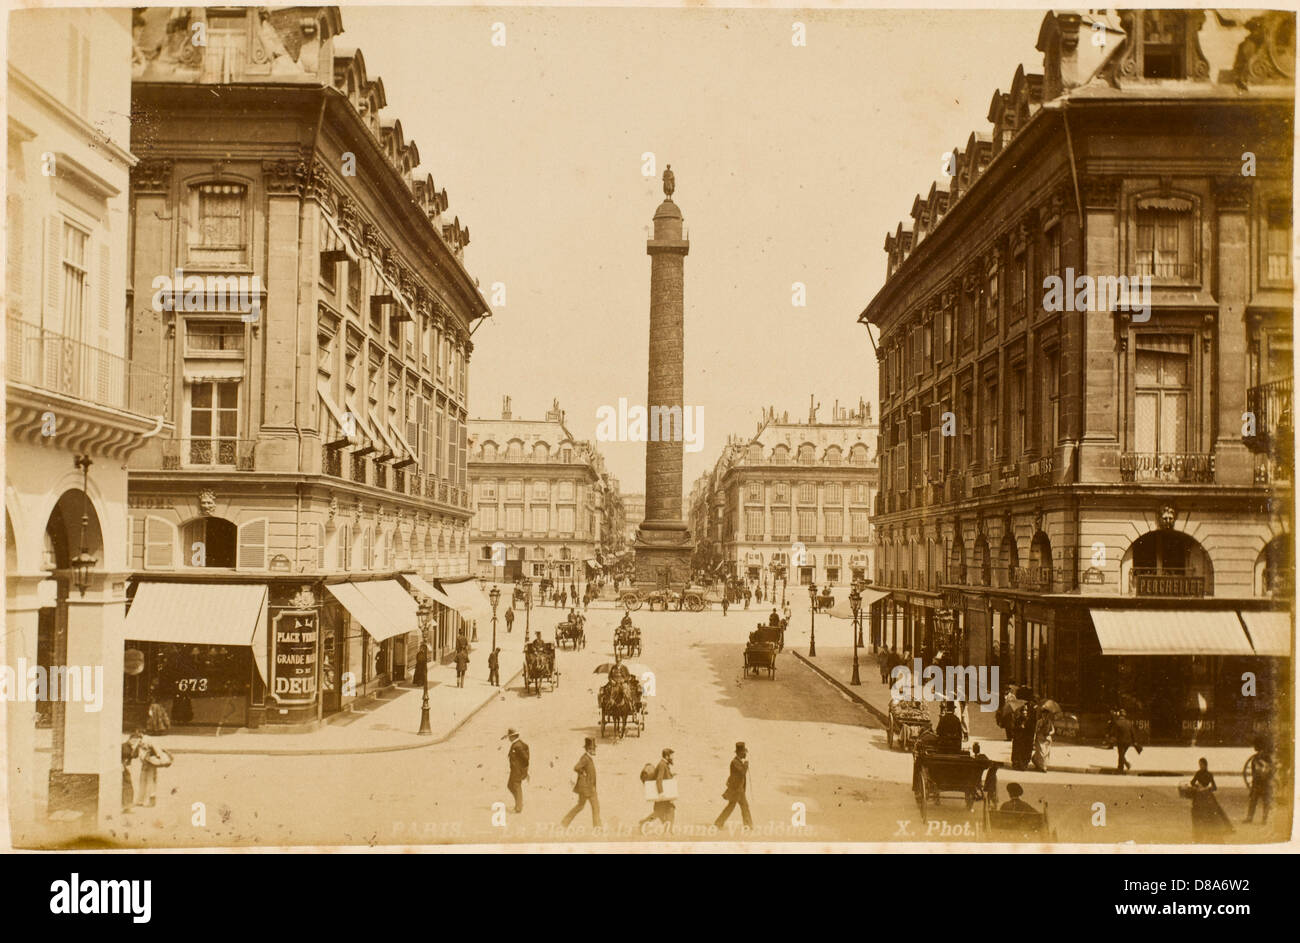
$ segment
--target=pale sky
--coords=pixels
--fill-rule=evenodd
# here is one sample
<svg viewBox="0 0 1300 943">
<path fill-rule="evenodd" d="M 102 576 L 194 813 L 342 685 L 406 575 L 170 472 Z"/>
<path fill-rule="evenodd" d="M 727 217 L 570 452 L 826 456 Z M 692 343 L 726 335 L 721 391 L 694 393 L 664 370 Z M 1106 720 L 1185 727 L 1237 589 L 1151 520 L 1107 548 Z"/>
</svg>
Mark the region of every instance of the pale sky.
<svg viewBox="0 0 1300 943">
<path fill-rule="evenodd" d="M 644 248 L 669 162 L 692 248 L 685 264 L 685 402 L 704 409 L 703 450 L 685 455 L 684 490 L 715 462 L 728 433 L 754 434 L 760 409 L 769 404 L 803 418 L 812 392 L 829 419 L 833 403 L 875 402 L 877 375 L 871 344 L 856 318 L 884 280 L 883 241 L 940 173 L 942 154 L 983 129 L 994 89 L 1008 90 L 1017 65 L 1041 72 L 1041 56 L 1034 48 L 1042 11 L 813 11 L 346 7 L 340 43 L 361 48 L 370 74 L 382 76 L 389 104 L 382 115 L 399 118 L 437 186 L 448 190 L 451 211 L 472 232 L 465 262 L 488 298 L 494 282 L 506 284 L 506 304 L 476 330 L 469 379 L 471 416 L 497 417 L 503 394 L 512 396 L 515 418 L 540 419 L 557 397 L 575 436 L 593 438 L 599 406 L 645 402 L 650 260 Z M 644 444 L 599 443 L 624 492 L 643 490 Z M 791 284 L 807 285 L 807 307 L 791 305 Z M 806 24 L 807 46 L 790 43 L 795 20 Z M 655 177 L 642 176 L 642 153 L 655 153 Z M 506 46 L 491 45 L 493 23 L 505 23 Z"/>
</svg>

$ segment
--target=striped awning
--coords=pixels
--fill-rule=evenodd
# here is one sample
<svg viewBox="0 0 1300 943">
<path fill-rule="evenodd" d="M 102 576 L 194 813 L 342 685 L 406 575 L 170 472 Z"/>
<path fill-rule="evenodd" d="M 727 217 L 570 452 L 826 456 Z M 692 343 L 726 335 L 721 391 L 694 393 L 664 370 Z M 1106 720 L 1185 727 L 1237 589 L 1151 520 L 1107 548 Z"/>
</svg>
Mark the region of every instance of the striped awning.
<svg viewBox="0 0 1300 943">
<path fill-rule="evenodd" d="M 421 594 L 446 607 L 454 609 L 455 605 L 453 600 L 439 589 L 418 575 L 411 573 L 401 573 L 401 578 L 405 580 L 412 591 Z"/>
<path fill-rule="evenodd" d="M 373 639 L 380 641 L 417 630 L 418 624 L 415 600 L 395 580 L 381 580 L 372 582 L 327 584 L 326 589 L 362 626 Z"/>
<path fill-rule="evenodd" d="M 1211 655 L 1224 656 L 1253 655 L 1255 651 L 1245 633 L 1236 612 L 1232 610 L 1175 610 L 1090 608 L 1090 613 L 1103 655 Z"/>
<path fill-rule="evenodd" d="M 333 399 L 326 384 L 321 383 L 318 387 L 318 394 L 326 411 L 333 419 L 339 430 L 339 435 L 346 439 L 349 446 L 357 443 L 357 431 L 355 417 L 350 423 L 338 405 Z M 348 428 L 352 430 L 349 435 Z"/>
<path fill-rule="evenodd" d="M 1290 657 L 1292 653 L 1292 621 L 1289 613 L 1275 610 L 1255 611 L 1242 610 L 1240 615 L 1248 633 L 1256 654 L 1267 656 Z"/>
<path fill-rule="evenodd" d="M 267 644 L 266 613 L 268 590 L 266 585 L 211 583 L 141 582 L 137 588 L 124 624 L 124 638 L 135 641 L 205 645 L 251 646 L 254 662 L 262 678 L 267 679 Z"/>
<path fill-rule="evenodd" d="M 486 623 L 491 621 L 491 609 L 490 604 L 481 589 L 477 580 L 472 579 L 458 583 L 440 582 L 446 594 L 452 598 L 454 607 L 463 616 Z"/>
</svg>

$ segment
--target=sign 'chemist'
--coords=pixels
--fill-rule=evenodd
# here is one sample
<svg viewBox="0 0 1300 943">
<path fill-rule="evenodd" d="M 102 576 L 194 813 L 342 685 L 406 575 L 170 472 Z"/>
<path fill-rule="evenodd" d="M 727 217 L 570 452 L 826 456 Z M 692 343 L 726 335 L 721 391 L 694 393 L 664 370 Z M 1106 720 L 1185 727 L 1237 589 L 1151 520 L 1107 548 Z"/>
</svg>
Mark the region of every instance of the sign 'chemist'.
<svg viewBox="0 0 1300 943">
<path fill-rule="evenodd" d="M 318 631 L 315 612 L 306 611 L 286 611 L 277 615 L 274 621 L 272 656 L 272 695 L 278 704 L 307 704 L 313 701 L 316 691 Z"/>
</svg>

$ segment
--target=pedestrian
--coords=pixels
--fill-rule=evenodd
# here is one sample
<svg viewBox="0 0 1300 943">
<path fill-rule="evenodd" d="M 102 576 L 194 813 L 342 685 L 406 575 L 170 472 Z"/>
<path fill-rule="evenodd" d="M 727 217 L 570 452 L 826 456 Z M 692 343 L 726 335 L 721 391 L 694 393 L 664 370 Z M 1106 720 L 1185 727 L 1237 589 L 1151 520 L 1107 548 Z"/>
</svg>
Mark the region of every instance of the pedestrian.
<svg viewBox="0 0 1300 943">
<path fill-rule="evenodd" d="M 672 798 L 660 798 L 655 800 L 650 814 L 639 822 L 644 834 L 646 824 L 653 820 L 661 821 L 664 833 L 671 833 L 675 818 L 675 802 Z M 661 751 L 661 760 L 655 768 L 652 779 L 656 784 L 654 793 L 661 797 L 665 794 L 665 782 L 675 779 L 672 767 L 674 750 L 666 748 Z M 675 796 L 675 783 L 672 792 Z"/>
<path fill-rule="evenodd" d="M 569 598 L 575 606 L 577 605 L 578 595 L 576 586 L 571 580 L 569 591 Z"/>
<path fill-rule="evenodd" d="M 721 600 L 721 606 L 724 617 L 727 615 L 728 608 L 729 606 L 729 602 L 726 594 L 724 593 Z"/>
<path fill-rule="evenodd" d="M 1015 710 L 1018 704 L 1014 694 L 1014 687 L 1008 685 L 995 715 L 995 720 L 998 726 L 1004 730 L 1007 742 L 1013 740 Z"/>
<path fill-rule="evenodd" d="M 1132 765 L 1125 759 L 1128 749 L 1133 748 L 1141 755 L 1142 748 L 1136 741 L 1135 732 L 1132 722 L 1128 717 L 1125 709 L 1121 708 L 1112 712 L 1108 734 L 1108 743 L 1117 750 L 1117 773 L 1124 774 Z"/>
<path fill-rule="evenodd" d="M 500 686 L 499 670 L 499 658 L 500 648 L 494 648 L 489 655 L 488 659 L 489 675 L 489 683 L 494 686 Z"/>
<path fill-rule="evenodd" d="M 1014 717 L 1014 724 L 1011 761 L 1013 769 L 1020 771 L 1027 770 L 1032 755 L 1036 725 L 1036 713 L 1032 704 L 1026 700 L 1020 702 Z"/>
<path fill-rule="evenodd" d="M 131 766 L 134 758 L 134 748 L 129 737 L 121 746 L 122 778 L 122 797 L 121 801 L 123 813 L 130 812 L 134 804 L 134 785 Z"/>
<path fill-rule="evenodd" d="M 458 688 L 464 688 L 464 680 L 468 665 L 468 652 L 464 649 L 458 647 L 455 654 L 456 678 Z"/>
<path fill-rule="evenodd" d="M 512 632 L 513 623 L 515 620 L 515 612 L 513 605 L 505 612 L 505 622 L 507 629 L 507 633 Z"/>
<path fill-rule="evenodd" d="M 561 588 L 559 595 L 559 608 L 563 609 L 566 606 L 568 597 L 567 591 Z"/>
<path fill-rule="evenodd" d="M 501 739 L 509 739 L 510 745 L 508 753 L 509 775 L 507 786 L 515 801 L 514 813 L 523 813 L 523 782 L 529 778 L 529 749 L 515 728 L 509 728 L 506 735 Z"/>
<path fill-rule="evenodd" d="M 748 586 L 745 588 L 744 599 L 744 607 L 746 610 L 749 609 L 750 603 L 752 597 L 752 593 Z"/>
<path fill-rule="evenodd" d="M 890 674 L 893 668 L 897 663 L 898 656 L 895 646 L 891 645 L 887 651 L 881 651 L 877 656 L 880 673 L 881 684 L 886 684 L 890 683 Z"/>
<path fill-rule="evenodd" d="M 578 803 L 562 818 L 562 825 L 567 828 L 576 816 L 588 802 L 590 802 L 594 829 L 601 827 L 599 802 L 597 795 L 597 775 L 594 760 L 596 749 L 596 742 L 594 737 L 584 737 L 584 752 L 575 765 L 574 770 L 577 775 L 577 780 L 572 790 L 578 795 Z"/>
<path fill-rule="evenodd" d="M 1270 809 L 1273 799 L 1273 785 L 1275 770 L 1275 764 L 1267 743 L 1262 738 L 1255 741 L 1256 752 L 1252 754 L 1247 763 L 1247 768 L 1250 773 L 1250 786 L 1248 810 L 1245 822 L 1252 823 L 1257 806 L 1262 808 L 1261 824 L 1267 824 Z"/>
<path fill-rule="evenodd" d="M 140 730 L 136 728 L 127 741 L 132 751 L 132 757 L 140 759 L 140 788 L 136 805 L 154 807 L 156 803 L 158 769 L 171 765 L 172 757 L 159 747 Z"/>
<path fill-rule="evenodd" d="M 415 668 L 413 674 L 413 682 L 416 688 L 421 688 L 425 685 L 427 678 L 427 669 L 428 655 L 427 646 L 422 642 L 417 652 Z"/>
<path fill-rule="evenodd" d="M 728 777 L 722 798 L 728 803 L 715 821 L 716 828 L 721 829 L 732 812 L 739 804 L 744 828 L 750 829 L 753 825 L 746 793 L 748 781 L 749 762 L 747 756 L 747 749 L 744 742 L 736 742 L 735 747 L 735 755 L 731 761 Z"/>
<path fill-rule="evenodd" d="M 1194 842 L 1222 841 L 1234 830 L 1228 818 L 1214 795 L 1218 788 L 1213 775 L 1208 769 L 1208 760 L 1201 757 L 1198 761 L 1199 769 L 1193 776 L 1188 787 L 1184 787 L 1185 793 L 1191 800 L 1191 811 Z"/>
<path fill-rule="evenodd" d="M 756 604 L 761 605 L 763 602 L 763 591 L 761 586 L 755 586 L 755 598 Z"/>
<path fill-rule="evenodd" d="M 590 587 L 584 595 L 583 600 L 584 615 L 588 610 L 590 602 L 593 597 L 593 593 Z"/>
<path fill-rule="evenodd" d="M 1055 732 L 1053 718 L 1051 712 L 1040 708 L 1035 725 L 1031 762 L 1034 768 L 1042 772 L 1046 772 Z"/>
</svg>

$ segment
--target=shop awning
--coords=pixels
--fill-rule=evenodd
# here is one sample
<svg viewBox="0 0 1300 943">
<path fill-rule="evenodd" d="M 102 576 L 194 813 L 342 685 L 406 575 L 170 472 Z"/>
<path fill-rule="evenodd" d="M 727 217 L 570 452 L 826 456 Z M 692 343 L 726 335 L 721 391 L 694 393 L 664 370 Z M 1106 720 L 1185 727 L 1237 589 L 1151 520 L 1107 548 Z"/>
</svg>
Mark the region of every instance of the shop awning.
<svg viewBox="0 0 1300 943">
<path fill-rule="evenodd" d="M 318 395 L 326 411 L 333 419 L 339 430 L 339 435 L 346 440 L 346 445 L 356 445 L 356 425 L 355 420 L 349 422 L 340 408 L 329 393 L 327 385 L 322 383 L 318 387 Z M 350 427 L 351 433 L 347 432 Z"/>
<path fill-rule="evenodd" d="M 267 679 L 267 656 L 266 613 L 268 590 L 265 585 L 208 583 L 140 582 L 124 624 L 124 638 L 137 641 L 205 645 L 251 646 L 254 663 L 263 679 Z"/>
<path fill-rule="evenodd" d="M 860 591 L 862 602 L 861 604 L 863 609 L 867 609 L 876 602 L 888 596 L 889 593 L 864 587 Z"/>
<path fill-rule="evenodd" d="M 452 599 L 435 586 L 416 574 L 408 573 L 401 573 L 402 578 L 406 580 L 411 590 L 429 597 L 435 602 L 449 608 L 455 608 L 455 604 Z"/>
<path fill-rule="evenodd" d="M 445 593 L 452 598 L 454 606 L 463 616 L 486 623 L 491 621 L 491 608 L 477 581 L 472 579 L 467 581 L 456 583 L 441 582 Z"/>
<path fill-rule="evenodd" d="M 362 626 L 373 639 L 380 642 L 418 629 L 415 601 L 394 579 L 361 583 L 327 584 L 326 589 Z"/>
<path fill-rule="evenodd" d="M 1267 656 L 1290 657 L 1292 653 L 1292 627 L 1289 613 L 1275 610 L 1261 611 L 1243 611 L 1239 612 L 1252 642 L 1255 654 Z"/>
<path fill-rule="evenodd" d="M 1114 609 L 1090 608 L 1090 614 L 1104 655 L 1215 655 L 1224 656 L 1251 655 L 1255 653 L 1234 610 L 1192 610 Z"/>
</svg>

